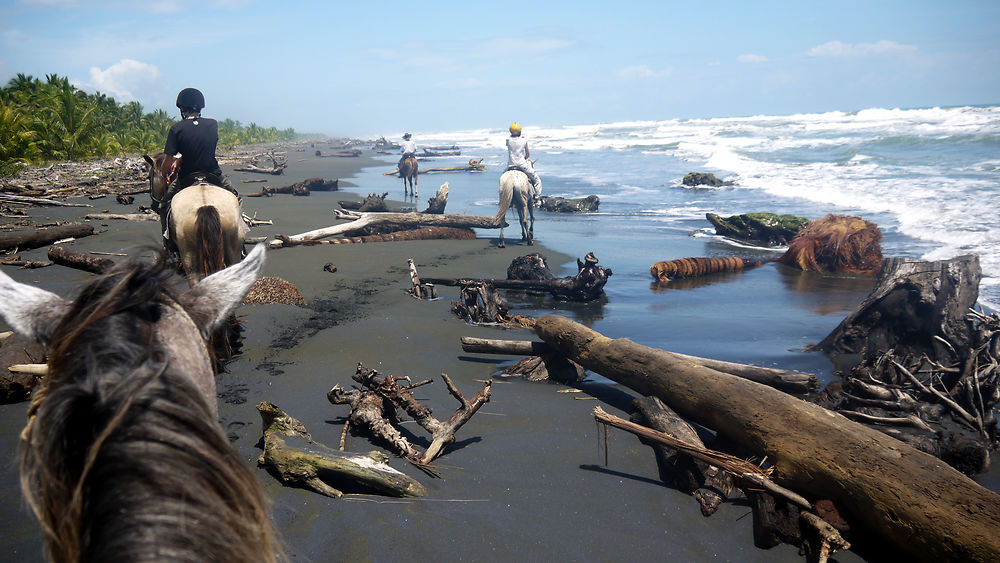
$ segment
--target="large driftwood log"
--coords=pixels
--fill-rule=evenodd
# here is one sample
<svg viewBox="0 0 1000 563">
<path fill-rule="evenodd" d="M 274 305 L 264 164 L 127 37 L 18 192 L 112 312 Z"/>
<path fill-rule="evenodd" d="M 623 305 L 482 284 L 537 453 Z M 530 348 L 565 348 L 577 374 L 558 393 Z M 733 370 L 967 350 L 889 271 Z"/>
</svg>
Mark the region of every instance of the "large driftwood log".
<svg viewBox="0 0 1000 563">
<path fill-rule="evenodd" d="M 50 260 L 57 264 L 98 274 L 105 272 L 114 265 L 114 261 L 108 258 L 95 257 L 84 253 L 68 249 L 61 245 L 53 245 L 48 250 L 47 255 Z"/>
<path fill-rule="evenodd" d="M 774 480 L 786 487 L 820 498 L 831 498 L 850 521 L 861 524 L 851 528 L 862 529 L 914 559 L 929 561 L 955 560 L 1000 561 L 1000 497 L 935 458 L 883 434 L 827 410 L 765 386 L 693 364 L 674 361 L 659 350 L 639 345 L 627 339 L 613 340 L 568 319 L 549 315 L 537 321 L 535 331 L 544 341 L 584 367 L 627 386 L 641 394 L 658 397 L 685 418 L 705 426 L 767 458 L 779 468 Z"/>
<path fill-rule="evenodd" d="M 862 354 L 866 349 L 869 353 L 892 350 L 899 356 L 927 354 L 930 358 L 945 364 L 964 361 L 965 357 L 956 357 L 957 351 L 967 351 L 971 340 L 970 324 L 965 315 L 976 304 L 982 272 L 977 255 L 965 255 L 948 260 L 929 262 L 903 258 L 891 258 L 884 260 L 872 293 L 825 338 L 817 346 L 826 352 Z M 950 345 L 943 342 L 938 337 L 944 338 Z"/>
<path fill-rule="evenodd" d="M 668 355 L 679 361 L 689 361 L 719 371 L 761 383 L 791 393 L 803 394 L 815 391 L 818 387 L 817 377 L 813 374 L 805 373 L 792 370 L 783 370 L 717 360 L 664 351 Z M 545 342 L 486 339 L 470 337 L 461 337 L 463 352 L 484 353 L 535 356 L 539 356 L 554 351 Z"/>
<path fill-rule="evenodd" d="M 407 230 L 427 226 L 497 229 L 504 225 L 503 217 L 494 217 L 451 214 L 401 213 L 357 213 L 338 210 L 333 210 L 338 218 L 348 219 L 349 222 L 290 236 L 282 235 L 268 243 L 270 248 L 278 248 L 297 245 L 309 241 L 313 241 L 335 236 L 352 236 L 358 234 L 366 234 L 365 229 L 376 228 L 386 231 Z"/>
<path fill-rule="evenodd" d="M 93 225 L 75 223 L 57 226 L 34 229 L 29 232 L 0 233 L 0 250 L 20 249 L 24 250 L 42 247 L 67 238 L 79 238 L 94 235 Z"/>
<path fill-rule="evenodd" d="M 264 452 L 258 460 L 258 464 L 271 466 L 286 483 L 298 483 L 321 494 L 336 498 L 344 494 L 332 484 L 346 483 L 386 495 L 400 497 L 425 496 L 426 490 L 419 482 L 387 465 L 388 457 L 375 451 L 368 455 L 350 454 L 331 449 L 314 441 L 304 425 L 271 403 L 265 401 L 257 405 L 263 424 Z"/>
<path fill-rule="evenodd" d="M 10 194 L 0 193 L 0 202 L 18 204 L 41 205 L 46 206 L 69 207 L 93 207 L 89 204 L 71 203 L 45 198 L 23 196 Z"/>
</svg>

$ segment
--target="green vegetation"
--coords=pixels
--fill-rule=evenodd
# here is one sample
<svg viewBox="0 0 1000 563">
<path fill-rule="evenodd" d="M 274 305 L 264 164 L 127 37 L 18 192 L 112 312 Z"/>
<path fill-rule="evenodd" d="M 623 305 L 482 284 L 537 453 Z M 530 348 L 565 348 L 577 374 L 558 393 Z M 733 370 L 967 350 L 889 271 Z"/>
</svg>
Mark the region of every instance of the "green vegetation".
<svg viewBox="0 0 1000 563">
<path fill-rule="evenodd" d="M 162 150 L 170 125 L 180 118 L 161 110 L 145 113 L 140 103 L 134 101 L 122 104 L 101 93 L 89 94 L 71 85 L 68 79 L 54 74 L 47 75 L 45 81 L 19 73 L 0 89 L 0 177 L 14 174 L 21 165 L 58 160 L 75 160 L 145 153 L 151 154 Z M 230 148 L 239 145 L 295 140 L 299 137 L 293 129 L 262 128 L 254 123 L 244 126 L 238 120 L 219 120 L 219 147 Z"/>
</svg>

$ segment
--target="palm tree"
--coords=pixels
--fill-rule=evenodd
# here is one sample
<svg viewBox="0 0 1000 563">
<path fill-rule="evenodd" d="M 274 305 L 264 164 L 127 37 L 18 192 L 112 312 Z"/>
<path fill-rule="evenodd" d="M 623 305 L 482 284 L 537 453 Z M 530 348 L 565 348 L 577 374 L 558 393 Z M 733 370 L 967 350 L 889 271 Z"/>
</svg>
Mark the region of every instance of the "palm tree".
<svg viewBox="0 0 1000 563">
<path fill-rule="evenodd" d="M 46 109 L 44 116 L 37 123 L 41 126 L 43 139 L 52 150 L 54 155 L 64 155 L 71 161 L 80 156 L 79 148 L 96 129 L 97 124 L 94 116 L 95 106 L 82 103 L 73 86 L 67 80 L 49 75 L 50 84 L 58 84 L 58 89 L 52 99 L 54 103 Z"/>
</svg>

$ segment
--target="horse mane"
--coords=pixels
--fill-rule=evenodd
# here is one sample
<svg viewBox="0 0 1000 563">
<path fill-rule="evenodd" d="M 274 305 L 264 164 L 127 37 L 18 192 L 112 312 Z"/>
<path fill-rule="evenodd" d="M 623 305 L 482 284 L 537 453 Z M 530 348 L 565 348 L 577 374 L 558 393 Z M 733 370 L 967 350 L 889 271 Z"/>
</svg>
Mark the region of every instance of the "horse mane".
<svg viewBox="0 0 1000 563">
<path fill-rule="evenodd" d="M 85 286 L 53 334 L 49 351 L 49 373 L 42 389 L 35 390 L 21 452 L 21 485 L 28 502 L 42 525 L 50 558 L 54 561 L 113 560 L 251 561 L 272 560 L 281 554 L 258 480 L 227 440 L 210 407 L 189 376 L 174 369 L 165 351 L 153 347 L 154 326 L 181 281 L 169 268 L 161 250 L 154 262 L 130 260 Z"/>
</svg>

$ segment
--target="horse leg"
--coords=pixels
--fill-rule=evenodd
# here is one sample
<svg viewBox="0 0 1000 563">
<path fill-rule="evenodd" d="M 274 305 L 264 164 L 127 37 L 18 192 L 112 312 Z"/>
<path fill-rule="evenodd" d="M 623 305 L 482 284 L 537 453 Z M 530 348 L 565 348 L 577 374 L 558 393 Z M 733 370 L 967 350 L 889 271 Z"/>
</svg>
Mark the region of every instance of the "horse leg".
<svg viewBox="0 0 1000 563">
<path fill-rule="evenodd" d="M 414 197 L 418 197 L 417 189 L 418 191 L 418 174 L 416 170 L 415 169 L 412 177 L 413 187 L 412 185 L 413 190 L 413 193 Z"/>
<path fill-rule="evenodd" d="M 528 235 L 529 245 L 533 245 L 533 235 L 534 213 L 534 207 L 530 202 L 527 207 L 530 221 L 528 229 Z"/>
</svg>

